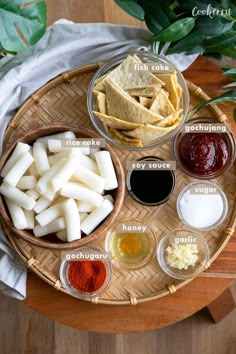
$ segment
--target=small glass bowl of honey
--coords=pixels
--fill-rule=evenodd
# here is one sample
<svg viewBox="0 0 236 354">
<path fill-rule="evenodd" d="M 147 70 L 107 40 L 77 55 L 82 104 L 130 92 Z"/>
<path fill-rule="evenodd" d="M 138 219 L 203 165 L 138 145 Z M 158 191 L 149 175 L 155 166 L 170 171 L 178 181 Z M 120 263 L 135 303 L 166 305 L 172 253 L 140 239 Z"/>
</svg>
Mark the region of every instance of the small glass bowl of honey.
<svg viewBox="0 0 236 354">
<path fill-rule="evenodd" d="M 118 267 L 121 268 L 132 270 L 144 267 L 153 259 L 156 251 L 156 241 L 155 234 L 150 226 L 139 220 L 124 220 L 117 224 L 107 233 L 105 243 L 105 247 L 106 251 L 111 253 L 112 259 L 112 263 Z"/>
</svg>

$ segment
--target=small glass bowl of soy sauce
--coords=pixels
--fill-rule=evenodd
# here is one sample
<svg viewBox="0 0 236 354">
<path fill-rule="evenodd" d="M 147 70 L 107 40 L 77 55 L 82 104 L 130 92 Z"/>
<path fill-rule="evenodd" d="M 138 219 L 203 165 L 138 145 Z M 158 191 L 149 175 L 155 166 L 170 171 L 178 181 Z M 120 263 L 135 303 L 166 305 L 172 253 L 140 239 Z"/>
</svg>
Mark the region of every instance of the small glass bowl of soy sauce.
<svg viewBox="0 0 236 354">
<path fill-rule="evenodd" d="M 176 179 L 174 171 L 169 169 L 146 169 L 142 170 L 136 169 L 129 169 L 126 178 L 126 183 L 128 191 L 131 197 L 137 202 L 147 206 L 157 206 L 162 204 L 168 201 L 175 190 L 176 184 Z M 141 162 L 144 161 L 160 162 L 164 163 L 164 160 L 158 157 L 154 156 L 147 156 L 136 160 Z"/>
</svg>

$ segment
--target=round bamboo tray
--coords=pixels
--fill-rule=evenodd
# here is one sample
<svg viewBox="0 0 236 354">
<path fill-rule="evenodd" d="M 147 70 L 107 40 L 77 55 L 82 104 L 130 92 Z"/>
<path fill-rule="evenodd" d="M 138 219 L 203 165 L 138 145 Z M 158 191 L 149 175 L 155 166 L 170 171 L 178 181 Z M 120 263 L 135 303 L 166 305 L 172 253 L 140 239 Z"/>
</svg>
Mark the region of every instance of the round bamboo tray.
<svg viewBox="0 0 236 354">
<path fill-rule="evenodd" d="M 35 127 L 35 124 L 42 126 L 47 124 L 64 122 L 76 124 L 81 127 L 92 127 L 87 113 L 86 98 L 87 89 L 90 81 L 99 64 L 84 67 L 62 74 L 48 83 L 32 95 L 19 110 L 9 125 L 5 133 L 4 147 L 6 148 L 13 141 Z M 156 299 L 177 291 L 191 281 L 176 280 L 164 274 L 158 264 L 155 258 L 145 267 L 134 271 L 121 270 L 114 267 L 112 284 L 101 297 L 93 299 L 91 302 L 114 305 L 132 305 Z M 155 208 L 141 205 L 137 203 L 126 193 L 123 206 L 116 220 L 118 222 L 127 219 L 138 219 L 151 225 L 158 240 L 162 234 L 184 226 L 177 216 L 176 207 L 176 200 L 179 193 L 185 185 L 193 181 L 191 177 L 185 175 L 179 168 L 176 172 L 177 182 L 176 191 L 168 202 Z M 27 263 L 29 268 L 49 284 L 60 291 L 67 292 L 63 288 L 59 279 L 59 270 L 61 259 L 61 252 L 56 249 L 47 249 L 39 247 L 18 237 L 3 224 L 6 232 L 13 246 L 22 259 Z M 224 223 L 214 230 L 202 233 L 207 240 L 210 250 L 210 260 L 208 267 L 213 262 L 224 248 L 234 231 L 236 214 L 235 200 L 236 184 L 235 166 L 213 181 L 220 185 L 228 198 L 229 206 L 229 211 Z M 125 169 L 128 160 L 135 160 L 147 154 L 146 152 L 127 151 L 114 148 Z M 227 117 L 214 105 L 210 105 L 200 111 L 199 116 L 214 117 L 220 121 L 227 123 Z M 191 99 L 191 108 L 201 101 L 209 98 L 202 90 L 191 83 L 188 83 Z M 167 160 L 173 159 L 171 141 L 161 147 L 148 151 L 148 155 L 155 155 Z M 92 244 L 104 248 L 105 232 L 102 237 L 93 241 Z"/>
<path fill-rule="evenodd" d="M 88 236 L 82 238 L 82 239 L 68 243 L 62 242 L 54 235 L 50 235 L 46 237 L 36 237 L 28 230 L 24 230 L 16 229 L 13 224 L 2 196 L 0 196 L 0 214 L 4 221 L 15 234 L 27 241 L 41 247 L 50 248 L 61 250 L 71 250 L 85 245 L 99 237 L 101 237 L 107 229 L 112 226 L 122 207 L 125 193 L 125 179 L 123 167 L 117 155 L 109 144 L 105 142 L 105 150 L 110 152 L 115 169 L 119 187 L 111 192 L 114 199 L 114 208 L 111 214 Z M 13 144 L 7 147 L 0 160 L 0 171 L 11 154 L 18 142 L 22 142 L 32 144 L 37 139 L 41 137 L 65 131 L 73 131 L 76 135 L 77 138 L 99 138 L 99 135 L 92 130 L 90 130 L 84 127 L 81 130 L 77 125 L 70 123 L 60 123 L 54 124 L 48 124 L 45 126 L 40 126 L 22 136 L 15 139 Z"/>
</svg>

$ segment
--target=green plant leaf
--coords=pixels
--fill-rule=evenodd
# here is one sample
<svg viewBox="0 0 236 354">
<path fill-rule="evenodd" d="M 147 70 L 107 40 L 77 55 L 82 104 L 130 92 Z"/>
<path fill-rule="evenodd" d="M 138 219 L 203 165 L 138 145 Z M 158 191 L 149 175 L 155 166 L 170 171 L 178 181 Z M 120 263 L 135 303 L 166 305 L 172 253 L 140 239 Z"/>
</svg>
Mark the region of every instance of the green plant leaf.
<svg viewBox="0 0 236 354">
<path fill-rule="evenodd" d="M 230 20 L 225 19 L 224 17 L 218 16 L 213 17 L 212 19 L 208 16 L 202 16 L 204 17 L 199 17 L 196 21 L 195 30 L 199 33 L 205 34 L 207 36 L 215 36 L 220 35 L 232 29 L 234 22 Z"/>
<path fill-rule="evenodd" d="M 236 17 L 236 6 L 234 7 L 233 7 L 231 16 L 234 18 Z"/>
<path fill-rule="evenodd" d="M 194 48 L 185 52 L 186 55 L 199 54 L 201 54 L 199 53 L 203 54 L 205 50 L 203 46 L 201 44 L 194 47 Z"/>
<path fill-rule="evenodd" d="M 222 87 L 225 88 L 234 87 L 234 85 L 236 89 L 236 81 L 234 82 L 232 82 Z"/>
<path fill-rule="evenodd" d="M 214 8 L 221 7 L 221 4 L 219 2 L 215 1 L 210 1 L 210 2 L 202 0 L 187 0 L 189 1 L 183 0 L 178 0 L 178 2 L 184 10 L 186 10 L 192 13 L 192 11 L 195 7 L 199 10 L 207 10 L 209 3 L 213 9 Z"/>
<path fill-rule="evenodd" d="M 224 75 L 232 76 L 230 75 L 234 74 L 232 75 L 236 74 L 236 68 L 230 68 L 232 69 L 224 70 Z"/>
<path fill-rule="evenodd" d="M 236 102 L 236 90 L 230 90 L 217 97 L 210 99 L 206 101 L 201 102 L 197 105 L 195 106 L 193 110 L 196 111 L 198 111 L 205 106 L 211 103 L 222 103 L 226 101 L 235 102 Z"/>
<path fill-rule="evenodd" d="M 200 34 L 193 32 L 188 35 L 181 40 L 179 41 L 168 49 L 167 54 L 180 53 L 187 51 L 194 48 L 196 46 L 200 44 L 205 38 L 206 37 L 202 34 Z"/>
<path fill-rule="evenodd" d="M 144 16 L 145 22 L 149 30 L 154 34 L 156 34 L 160 32 L 163 28 L 164 27 L 161 27 L 158 23 L 152 16 L 145 14 L 145 18 Z"/>
<path fill-rule="evenodd" d="M 165 14 L 171 21 L 173 21 L 177 20 L 177 16 L 173 10 L 172 10 L 170 6 L 167 2 L 166 0 L 158 0 L 158 3 Z"/>
<path fill-rule="evenodd" d="M 0 22 L 1 26 L 0 37 L 0 42 L 3 48 L 8 52 L 14 52 L 22 50 L 28 46 L 26 45 L 34 45 L 42 37 L 46 30 L 46 6 L 45 1 L 41 1 L 30 3 L 29 0 L 0 0 Z M 23 36 L 24 40 L 20 37 Z"/>
<path fill-rule="evenodd" d="M 142 7 L 145 12 L 145 14 L 149 16 L 150 17 L 163 28 L 167 27 L 170 25 L 170 21 L 160 6 L 158 2 L 153 3 L 153 1 L 151 0 L 139 0 L 138 2 Z"/>
<path fill-rule="evenodd" d="M 224 75 L 229 76 L 231 79 L 232 80 L 236 81 L 236 68 L 222 68 L 222 69 L 224 73 Z"/>
<path fill-rule="evenodd" d="M 236 121 L 236 107 L 233 112 L 233 116 L 235 123 Z"/>
<path fill-rule="evenodd" d="M 229 9 L 231 5 L 231 1 L 229 0 L 221 0 L 221 4 L 224 9 Z"/>
<path fill-rule="evenodd" d="M 164 42 L 160 42 L 160 43 L 158 47 L 158 54 L 161 54 L 161 52 L 166 43 Z"/>
<path fill-rule="evenodd" d="M 222 35 L 214 37 L 215 38 L 208 39 L 203 42 L 204 48 L 205 48 L 207 52 L 218 52 L 218 51 L 226 49 L 228 47 L 229 47 L 236 42 L 236 32 L 227 32 Z"/>
<path fill-rule="evenodd" d="M 217 60 L 221 60 L 222 59 L 222 55 L 218 53 L 213 53 L 211 52 L 207 53 L 209 52 L 204 52 L 203 55 L 208 58 Z"/>
<path fill-rule="evenodd" d="M 221 67 L 221 69 L 224 73 L 225 72 L 231 69 L 230 67 Z"/>
<path fill-rule="evenodd" d="M 228 57 L 230 57 L 236 59 L 236 46 L 235 44 L 225 49 L 220 49 L 219 52 Z"/>
<path fill-rule="evenodd" d="M 191 17 L 189 17 L 177 21 L 172 24 L 168 27 L 163 30 L 158 34 L 152 37 L 152 41 L 173 42 L 175 42 L 183 38 L 189 34 L 193 28 L 195 24 L 195 20 Z"/>
<path fill-rule="evenodd" d="M 144 11 L 142 7 L 135 1 L 130 0 L 126 1 L 122 0 L 114 0 L 117 5 L 123 10 L 131 16 L 141 21 L 144 21 Z"/>
</svg>

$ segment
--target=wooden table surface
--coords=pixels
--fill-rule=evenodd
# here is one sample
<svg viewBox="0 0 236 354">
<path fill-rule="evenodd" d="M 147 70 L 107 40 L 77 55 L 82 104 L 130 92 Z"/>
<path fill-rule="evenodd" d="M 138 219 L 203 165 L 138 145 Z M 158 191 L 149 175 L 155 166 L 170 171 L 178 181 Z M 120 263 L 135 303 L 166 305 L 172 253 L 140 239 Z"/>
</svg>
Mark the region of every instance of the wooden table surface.
<svg viewBox="0 0 236 354">
<path fill-rule="evenodd" d="M 48 317 L 64 324 L 81 329 L 96 332 L 123 333 L 145 331 L 166 326 L 189 316 L 207 305 L 220 295 L 231 283 L 233 279 L 216 277 L 208 278 L 203 277 L 196 279 L 176 293 L 157 300 L 136 306 L 117 306 L 95 305 L 78 300 L 55 290 L 31 273 L 28 277 L 26 304 Z M 48 24 L 62 17 L 78 22 L 107 22 L 140 26 L 140 22 L 131 18 L 119 9 L 112 0 L 85 1 L 81 0 L 48 0 Z M 200 87 L 211 96 L 217 95 L 220 88 L 227 81 L 218 68 L 206 58 L 200 57 L 194 63 L 184 74 L 186 78 Z M 233 236 L 226 248 L 210 268 L 212 272 L 236 273 L 236 240 Z M 232 121 L 232 109 L 224 107 L 224 111 Z M 232 127 L 236 134 L 236 124 L 232 122 Z"/>
</svg>

